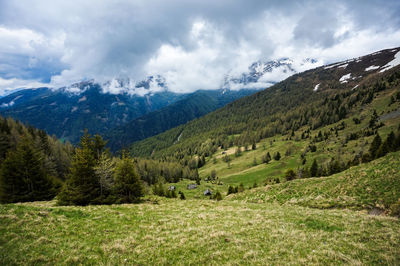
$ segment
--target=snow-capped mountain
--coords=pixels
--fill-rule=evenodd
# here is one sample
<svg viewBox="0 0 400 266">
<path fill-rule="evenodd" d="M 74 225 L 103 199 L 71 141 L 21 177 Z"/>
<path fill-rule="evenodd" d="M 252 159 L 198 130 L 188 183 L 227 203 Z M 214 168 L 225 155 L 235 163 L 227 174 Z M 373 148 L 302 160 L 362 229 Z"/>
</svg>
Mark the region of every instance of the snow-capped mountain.
<svg viewBox="0 0 400 266">
<path fill-rule="evenodd" d="M 281 58 L 281 59 L 270 61 L 264 61 L 260 60 L 250 65 L 247 72 L 242 73 L 239 75 L 227 75 L 225 78 L 223 87 L 236 90 L 246 88 L 252 88 L 257 89 L 266 88 L 278 82 L 279 82 L 292 75 L 303 71 L 309 69 L 317 67 L 321 65 L 317 60 L 308 58 L 298 61 L 287 58 Z"/>
<path fill-rule="evenodd" d="M 227 90 L 254 89 L 263 89 L 283 80 L 292 75 L 321 65 L 317 60 L 308 58 L 298 61 L 287 58 L 281 58 L 281 59 L 269 61 L 265 60 L 260 60 L 253 63 L 249 66 L 247 71 L 240 74 L 235 75 L 228 73 L 225 77 L 220 88 Z M 122 77 L 114 78 L 105 82 L 98 82 L 94 80 L 89 80 L 76 83 L 60 89 L 67 94 L 79 94 L 96 84 L 100 87 L 102 92 L 116 95 L 119 94 L 142 96 L 168 91 L 173 91 L 173 88 L 169 86 L 168 81 L 160 75 L 149 76 L 142 80 L 136 81 L 127 77 Z"/>
</svg>

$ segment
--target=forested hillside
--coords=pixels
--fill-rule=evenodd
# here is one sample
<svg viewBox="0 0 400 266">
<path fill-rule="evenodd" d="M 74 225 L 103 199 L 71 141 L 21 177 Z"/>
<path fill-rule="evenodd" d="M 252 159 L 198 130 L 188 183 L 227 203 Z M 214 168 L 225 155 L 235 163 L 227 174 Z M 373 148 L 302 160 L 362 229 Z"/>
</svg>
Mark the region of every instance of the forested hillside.
<svg viewBox="0 0 400 266">
<path fill-rule="evenodd" d="M 63 143 L 55 137 L 50 137 L 43 130 L 39 130 L 31 126 L 27 126 L 10 118 L 0 118 L 0 202 L 5 203 L 44 200 L 52 200 L 57 196 L 59 204 L 66 205 L 106 204 L 115 203 L 136 202 L 143 196 L 150 193 L 151 188 L 156 187 L 165 182 L 177 182 L 182 179 L 193 180 L 193 182 L 199 179 L 197 169 L 192 169 L 177 162 L 167 162 L 137 158 L 133 159 L 125 155 L 121 158 L 112 156 L 109 150 L 105 148 L 106 143 L 100 135 L 91 136 L 86 130 L 82 137 L 79 144 L 75 147 L 68 143 Z M 163 196 L 177 197 L 176 193 L 167 196 L 162 189 Z"/>
<path fill-rule="evenodd" d="M 10 118 L 7 119 L 0 117 L 0 202 L 15 202 L 53 199 L 60 189 L 63 183 L 67 178 L 74 148 L 70 143 L 64 144 L 54 137 L 50 137 L 43 131 L 23 124 Z"/>
<path fill-rule="evenodd" d="M 105 133 L 105 137 L 108 141 L 108 146 L 113 152 L 128 147 L 132 143 L 163 132 L 167 130 L 185 123 L 194 119 L 202 116 L 224 106 L 229 103 L 244 96 L 252 94 L 256 92 L 255 90 L 241 90 L 237 91 L 223 90 L 219 90 L 215 91 L 198 91 L 189 95 L 183 99 L 160 110 L 148 114 L 128 122 L 122 126 L 113 129 Z"/>
<path fill-rule="evenodd" d="M 267 89 L 229 104 L 225 107 L 196 120 L 140 142 L 134 143 L 129 150 L 133 156 L 143 156 L 159 158 L 173 157 L 179 160 L 187 160 L 194 155 L 201 156 L 210 156 L 219 148 L 226 149 L 233 146 L 249 146 L 265 138 L 283 134 L 290 134 L 301 129 L 305 133 L 335 123 L 358 113 L 372 102 L 376 95 L 382 91 L 398 91 L 400 73 L 398 67 L 391 67 L 390 62 L 392 62 L 400 48 L 386 50 L 362 57 L 338 63 L 297 74 Z M 398 96 L 395 92 L 392 96 L 394 101 L 398 101 Z M 371 69 L 371 65 L 376 67 Z"/>
</svg>

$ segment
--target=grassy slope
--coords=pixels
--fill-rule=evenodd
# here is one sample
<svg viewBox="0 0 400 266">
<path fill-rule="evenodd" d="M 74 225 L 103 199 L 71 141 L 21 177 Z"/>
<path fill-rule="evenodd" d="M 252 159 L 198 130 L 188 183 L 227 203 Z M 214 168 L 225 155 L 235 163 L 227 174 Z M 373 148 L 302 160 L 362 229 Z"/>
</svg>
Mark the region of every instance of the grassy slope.
<svg viewBox="0 0 400 266">
<path fill-rule="evenodd" d="M 372 162 L 353 167 L 343 172 L 327 177 L 303 179 L 299 179 L 289 182 L 285 182 L 280 184 L 270 185 L 230 196 L 228 197 L 233 200 L 243 200 L 249 202 L 277 202 L 281 204 L 292 204 L 316 208 L 341 208 L 364 209 L 380 208 L 388 212 L 399 211 L 400 203 L 400 152 L 395 152 Z"/>
<path fill-rule="evenodd" d="M 223 201 L 189 200 L 185 201 L 160 199 L 158 205 L 151 202 L 135 205 L 72 207 L 54 207 L 52 202 L 0 205 L 0 264 L 117 264 L 254 264 L 286 264 L 295 261 L 299 264 L 396 264 L 400 262 L 400 222 L 395 218 L 369 215 L 347 210 L 323 210 L 287 205 L 246 203 L 237 201 Z"/>
<path fill-rule="evenodd" d="M 233 147 L 225 152 L 231 157 L 230 168 L 222 159 L 222 150 L 217 151 L 213 156 L 217 159 L 215 164 L 212 159 L 208 159 L 206 165 L 199 169 L 200 177 L 204 178 L 210 175 L 212 170 L 216 170 L 217 175 L 224 186 L 214 186 L 214 189 L 218 189 L 221 191 L 226 191 L 229 185 L 236 185 L 243 183 L 245 187 L 249 187 L 256 183 L 260 185 L 269 180 L 276 178 L 283 180 L 284 173 L 288 169 L 295 169 L 303 167 L 300 156 L 310 143 L 310 139 L 300 140 L 286 140 L 287 136 L 276 136 L 262 140 L 257 146 L 257 150 L 244 151 L 240 157 L 235 157 L 233 154 L 237 147 Z M 328 131 L 343 121 L 347 124 L 344 130 L 338 131 L 339 135 L 332 134 L 327 141 L 315 143 L 317 147 L 317 152 L 307 152 L 306 157 L 307 161 L 305 166 L 309 168 L 315 158 L 320 165 L 328 161 L 332 158 L 339 158 L 345 163 L 361 151 L 367 152 L 374 136 L 364 137 L 344 143 L 347 135 L 367 127 L 371 115 L 373 110 L 377 110 L 378 114 L 383 115 L 400 109 L 400 101 L 389 106 L 390 97 L 399 91 L 396 89 L 383 91 L 376 97 L 372 103 L 362 108 L 359 112 L 355 112 L 346 119 L 334 124 L 312 131 L 311 136 L 317 135 L 320 130 L 323 132 Z M 379 133 L 383 140 L 392 129 L 395 133 L 400 125 L 400 117 L 398 115 L 384 121 L 385 126 L 379 129 Z M 276 161 L 272 160 L 269 164 L 261 164 L 261 157 L 268 152 L 272 155 L 279 151 L 282 156 L 281 161 Z M 363 118 L 361 124 L 356 125 L 353 121 L 354 117 Z M 285 151 L 290 148 L 292 149 L 291 155 L 285 157 Z M 305 128 L 294 133 L 299 137 Z M 254 166 L 253 163 L 255 157 L 258 165 Z M 212 184 L 206 183 L 207 188 Z"/>
<path fill-rule="evenodd" d="M 390 209 L 400 197 L 400 151 L 369 163 L 354 167 L 330 177 L 303 179 L 250 190 L 230 196 L 219 202 L 202 199 L 181 200 L 150 197 L 142 204 L 77 207 L 60 207 L 48 202 L 0 205 L 0 265 L 19 264 L 192 264 L 286 264 L 295 262 L 299 264 L 400 264 L 400 223 L 398 218 L 385 216 L 373 216 L 357 209 L 375 207 Z M 332 208 L 342 207 L 347 209 Z"/>
</svg>

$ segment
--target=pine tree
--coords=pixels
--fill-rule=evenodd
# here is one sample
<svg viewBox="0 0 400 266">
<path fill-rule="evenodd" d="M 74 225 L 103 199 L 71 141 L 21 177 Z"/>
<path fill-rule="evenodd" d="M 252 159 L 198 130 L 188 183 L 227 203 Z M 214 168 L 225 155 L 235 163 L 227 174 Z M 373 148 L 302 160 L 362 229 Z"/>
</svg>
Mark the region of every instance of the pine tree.
<svg viewBox="0 0 400 266">
<path fill-rule="evenodd" d="M 278 152 L 274 154 L 274 160 L 279 161 L 281 157 L 280 153 Z"/>
<path fill-rule="evenodd" d="M 217 191 L 214 197 L 214 199 L 218 201 L 222 200 L 222 196 L 220 192 L 218 191 Z"/>
<path fill-rule="evenodd" d="M 16 151 L 9 151 L 6 158 L 2 164 L 0 172 L 0 202 L 20 202 L 42 200 L 48 200 L 54 197 L 56 192 L 52 180 L 48 175 L 43 167 L 42 156 L 39 151 L 35 149 L 31 140 L 26 136 L 17 146 Z"/>
<path fill-rule="evenodd" d="M 119 199 L 119 202 L 127 203 L 131 203 L 136 202 L 140 199 L 140 197 L 144 196 L 144 190 L 140 178 L 135 169 L 134 164 L 132 159 L 124 155 L 123 155 L 122 159 L 116 164 L 114 179 L 115 179 L 115 193 Z"/>
<path fill-rule="evenodd" d="M 269 152 L 267 152 L 266 157 L 266 163 L 268 164 L 271 160 L 271 156 Z"/>
<path fill-rule="evenodd" d="M 391 152 L 396 151 L 396 137 L 393 131 L 391 131 L 387 137 L 386 141 L 388 146 L 388 151 Z"/>
<path fill-rule="evenodd" d="M 376 110 L 374 110 L 370 120 L 369 122 L 369 126 L 370 128 L 375 129 L 377 126 L 378 118 L 379 118 L 377 113 Z"/>
<path fill-rule="evenodd" d="M 372 158 L 376 158 L 376 154 L 378 150 L 379 149 L 382 142 L 381 138 L 378 133 L 374 138 L 370 146 L 369 152 Z"/>
<path fill-rule="evenodd" d="M 380 146 L 376 153 L 376 158 L 379 158 L 385 156 L 390 150 L 389 143 L 388 145 L 388 140 L 386 139 Z"/>
<path fill-rule="evenodd" d="M 316 177 L 318 174 L 318 165 L 316 160 L 315 158 L 312 164 L 310 169 L 310 173 L 311 177 Z"/>
<path fill-rule="evenodd" d="M 71 173 L 66 181 L 62 190 L 58 196 L 58 204 L 63 205 L 87 205 L 91 203 L 95 203 L 95 199 L 100 196 L 100 186 L 98 177 L 97 177 L 95 168 L 96 164 L 95 156 L 93 149 L 92 142 L 87 133 L 81 139 L 80 148 L 76 148 L 71 167 Z"/>
<path fill-rule="evenodd" d="M 186 199 L 184 193 L 180 191 L 179 190 L 180 198 L 181 200 L 185 200 Z"/>
</svg>

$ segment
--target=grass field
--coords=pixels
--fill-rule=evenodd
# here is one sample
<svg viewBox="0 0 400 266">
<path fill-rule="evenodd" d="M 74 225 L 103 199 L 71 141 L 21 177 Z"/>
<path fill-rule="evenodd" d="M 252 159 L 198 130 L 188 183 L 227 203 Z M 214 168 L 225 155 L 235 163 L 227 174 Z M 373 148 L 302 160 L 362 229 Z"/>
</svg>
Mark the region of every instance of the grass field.
<svg viewBox="0 0 400 266">
<path fill-rule="evenodd" d="M 0 265 L 19 264 L 94 264 L 98 265 L 133 264 L 328 264 L 400 264 L 400 224 L 397 218 L 378 216 L 371 216 L 364 213 L 347 210 L 324 210 L 288 205 L 246 203 L 242 201 L 176 200 L 159 199 L 158 203 L 150 202 L 134 205 L 75 207 L 55 207 L 52 202 L 45 202 L 5 205 L 0 205 Z"/>
<path fill-rule="evenodd" d="M 315 208 L 347 208 L 361 210 L 380 210 L 393 215 L 400 215 L 400 152 L 395 152 L 369 163 L 353 167 L 343 172 L 327 177 L 299 179 L 279 184 L 265 186 L 229 196 L 229 199 L 250 202 L 277 202 L 281 204 L 289 204 L 305 206 Z"/>
<path fill-rule="evenodd" d="M 331 264 L 381 264 L 398 265 L 400 261 L 400 222 L 398 218 L 385 215 L 370 215 L 367 211 L 376 208 L 390 214 L 400 202 L 400 152 L 396 152 L 367 164 L 351 168 L 341 173 L 328 177 L 304 179 L 261 187 L 226 197 L 221 201 L 202 199 L 179 200 L 148 196 L 143 203 L 105 206 L 69 207 L 55 206 L 55 201 L 0 205 L 0 265 L 41 264 L 62 264 L 66 265 L 81 264 L 111 265 L 120 264 L 303 264 L 311 265 Z"/>
</svg>

